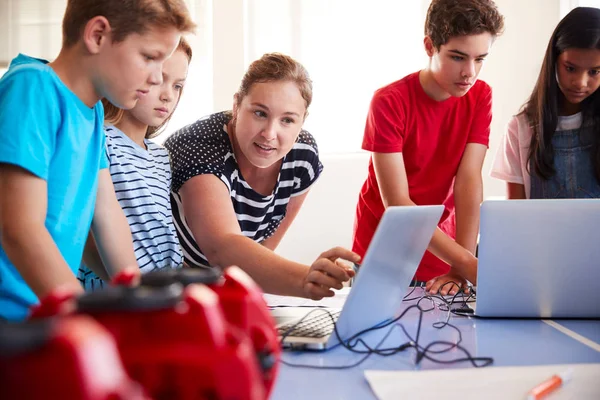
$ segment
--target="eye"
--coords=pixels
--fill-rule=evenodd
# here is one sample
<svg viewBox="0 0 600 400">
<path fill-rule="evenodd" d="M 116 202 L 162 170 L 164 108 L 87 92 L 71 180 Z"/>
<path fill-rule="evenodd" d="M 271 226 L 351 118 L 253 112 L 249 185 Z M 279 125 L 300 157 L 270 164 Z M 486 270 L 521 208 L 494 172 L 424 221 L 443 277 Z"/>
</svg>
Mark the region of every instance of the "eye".
<svg viewBox="0 0 600 400">
<path fill-rule="evenodd" d="M 147 54 L 144 54 L 143 56 L 146 61 L 153 61 L 157 59 L 155 58 L 157 57 L 153 56 Z"/>
<path fill-rule="evenodd" d="M 590 70 L 589 73 L 590 76 L 598 76 L 600 74 L 600 70 L 596 69 L 592 70 Z"/>
<path fill-rule="evenodd" d="M 452 57 L 451 55 L 451 59 L 455 61 L 462 61 L 464 58 L 460 56 L 453 55 Z"/>
<path fill-rule="evenodd" d="M 266 118 L 267 116 L 267 115 L 264 111 L 260 110 L 256 110 L 255 112 L 254 110 L 254 115 L 260 118 Z"/>
<path fill-rule="evenodd" d="M 485 58 L 478 58 L 477 57 L 476 62 L 481 63 L 483 63 L 485 60 Z"/>
<path fill-rule="evenodd" d="M 180 91 L 182 90 L 184 85 L 182 84 L 175 84 L 174 87 L 176 90 Z"/>
<path fill-rule="evenodd" d="M 281 120 L 285 123 L 283 124 L 294 124 L 295 122 L 295 120 L 291 118 L 286 118 L 288 117 L 284 118 Z"/>
<path fill-rule="evenodd" d="M 567 72 L 571 72 L 575 71 L 575 68 L 567 65 L 565 65 L 565 69 Z"/>
</svg>

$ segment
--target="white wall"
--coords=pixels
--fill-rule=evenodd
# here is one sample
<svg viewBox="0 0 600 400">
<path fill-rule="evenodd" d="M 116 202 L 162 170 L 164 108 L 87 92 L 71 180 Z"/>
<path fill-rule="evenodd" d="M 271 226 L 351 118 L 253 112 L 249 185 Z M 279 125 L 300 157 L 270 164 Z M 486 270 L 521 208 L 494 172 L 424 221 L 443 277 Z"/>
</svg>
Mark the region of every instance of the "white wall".
<svg viewBox="0 0 600 400">
<path fill-rule="evenodd" d="M 190 37 L 194 50 L 194 57 L 183 98 L 167 130 L 171 132 L 205 114 L 231 107 L 233 95 L 248 63 L 264 50 L 275 50 L 259 44 L 267 36 L 256 23 L 257 12 L 298 12 L 283 7 L 279 2 L 284 0 L 187 0 L 199 26 L 197 35 Z M 488 172 L 506 123 L 525 101 L 534 84 L 548 40 L 561 15 L 577 4 L 600 2 L 594 0 L 495 0 L 506 19 L 506 32 L 496 42 L 480 77 L 492 86 L 494 93 L 493 118 L 489 152 L 484 165 L 484 197 L 504 195 L 504 183 L 489 178 Z M 357 148 L 355 152 L 344 154 L 332 154 L 326 149 L 322 156 L 325 169 L 321 178 L 311 191 L 302 210 L 278 249 L 280 254 L 299 261 L 310 262 L 322 251 L 337 244 L 350 247 L 355 206 L 358 194 L 367 173 L 368 155 Z M 373 62 L 373 68 L 357 72 L 357 79 L 365 79 L 366 73 L 376 75 L 378 86 L 399 78 L 407 73 L 406 68 L 417 69 L 424 58 L 422 54 L 409 53 L 406 48 L 414 50 L 414 43 L 422 37 L 422 24 L 428 0 L 419 0 L 421 8 L 419 24 L 412 24 L 413 33 L 378 35 L 381 39 L 371 46 L 356 38 L 355 31 L 347 44 L 337 31 L 334 38 L 323 38 L 325 44 L 331 42 L 331 52 L 324 52 L 321 58 L 309 59 L 309 71 L 324 64 L 353 69 L 356 65 L 340 54 L 340 49 L 347 51 L 355 48 L 359 56 L 368 56 Z M 330 92 L 328 77 L 317 72 L 313 78 L 320 78 L 315 83 L 315 102 L 322 101 Z M 369 94 L 361 91 L 360 98 L 352 95 L 352 84 L 337 97 L 364 104 L 364 110 L 351 112 L 366 115 Z M 388 0 L 371 0 L 360 5 L 369 19 L 379 21 L 372 13 L 385 7 Z M 309 118 L 310 128 L 317 138 L 334 133 L 323 129 L 313 114 Z M 394 52 L 385 59 L 399 63 L 397 72 L 384 69 L 377 65 L 386 52 Z M 303 4 L 328 5 L 343 4 L 336 0 L 303 0 Z M 339 16 L 342 26 L 354 26 L 345 17 L 356 18 L 356 11 L 349 10 L 346 15 Z M 293 30 L 314 28 L 311 24 L 300 23 L 292 19 Z M 350 133 L 360 135 L 364 126 L 362 119 Z M 296 42 L 291 42 L 290 49 L 307 47 Z M 66 0 L 52 0 L 52 4 L 63 4 Z M 310 45 L 315 47 L 315 38 L 309 37 Z M 60 35 L 56 35 L 54 43 L 60 43 Z M 158 139 L 166 139 L 167 133 Z M 334 115 L 335 119 L 345 115 Z"/>
<path fill-rule="evenodd" d="M 489 169 L 507 122 L 516 113 L 527 98 L 533 88 L 549 38 L 560 17 L 560 0 L 495 0 L 505 19 L 505 33 L 496 42 L 480 76 L 493 87 L 493 116 L 490 146 L 483 169 L 485 197 L 505 195 L 505 183 L 489 177 Z M 355 208 L 359 191 L 367 175 L 368 155 L 363 152 L 345 155 L 323 155 L 324 173 L 308 196 L 305 205 L 277 250 L 279 254 L 301 262 L 311 263 L 320 252 L 337 245 L 350 247 Z"/>
</svg>

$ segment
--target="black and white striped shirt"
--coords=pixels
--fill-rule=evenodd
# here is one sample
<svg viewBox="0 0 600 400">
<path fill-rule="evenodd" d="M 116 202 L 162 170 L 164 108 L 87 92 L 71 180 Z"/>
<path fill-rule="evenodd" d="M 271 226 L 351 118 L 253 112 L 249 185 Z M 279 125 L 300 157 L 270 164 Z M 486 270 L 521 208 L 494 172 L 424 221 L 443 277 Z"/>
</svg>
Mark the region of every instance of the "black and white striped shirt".
<svg viewBox="0 0 600 400">
<path fill-rule="evenodd" d="M 195 176 L 203 174 L 212 174 L 221 180 L 228 189 L 235 213 L 243 235 L 259 243 L 272 236 L 285 216 L 289 198 L 305 193 L 319 176 L 323 168 L 319 158 L 317 145 L 311 134 L 306 131 L 302 131 L 293 147 L 283 160 L 276 186 L 272 194 L 264 196 L 254 191 L 241 175 L 226 128 L 230 118 L 228 113 L 220 112 L 201 119 L 175 133 L 164 143 L 171 156 L 173 179 L 171 198 L 174 221 L 186 262 L 191 266 L 200 267 L 208 267 L 209 263 L 194 239 L 184 215 L 179 191 L 185 182 Z"/>
<path fill-rule="evenodd" d="M 117 198 L 130 226 L 136 258 L 142 273 L 162 268 L 171 267 L 176 268 L 182 266 L 182 254 L 173 222 L 170 200 L 171 174 L 169 156 L 166 149 L 149 140 L 145 140 L 146 149 L 142 148 L 116 127 L 105 126 L 106 149 L 110 165 L 109 169 Z M 86 289 L 94 289 L 104 284 L 89 268 L 82 267 L 77 276 Z"/>
</svg>

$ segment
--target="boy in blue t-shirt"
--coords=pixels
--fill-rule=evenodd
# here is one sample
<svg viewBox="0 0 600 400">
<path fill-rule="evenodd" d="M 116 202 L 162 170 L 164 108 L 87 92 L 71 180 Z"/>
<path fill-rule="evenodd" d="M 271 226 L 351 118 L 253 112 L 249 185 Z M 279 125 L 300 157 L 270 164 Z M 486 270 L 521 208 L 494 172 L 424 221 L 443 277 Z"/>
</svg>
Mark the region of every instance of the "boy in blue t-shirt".
<svg viewBox="0 0 600 400">
<path fill-rule="evenodd" d="M 117 201 L 108 168 L 103 127 L 103 110 L 100 99 L 105 98 L 124 109 L 130 109 L 147 93 L 150 87 L 162 82 L 162 63 L 175 49 L 182 33 L 193 30 L 194 25 L 182 0 L 129 0 L 127 8 L 122 0 L 69 0 L 63 22 L 63 46 L 57 59 L 51 63 L 21 55 L 13 60 L 8 71 L 0 80 L 0 318 L 16 321 L 26 318 L 30 306 L 59 287 L 78 292 L 82 289 L 75 275 L 80 264 L 86 239 L 95 240 L 104 263 L 111 275 L 128 267 L 139 272 L 134 255 L 130 231 L 123 213 Z"/>
</svg>

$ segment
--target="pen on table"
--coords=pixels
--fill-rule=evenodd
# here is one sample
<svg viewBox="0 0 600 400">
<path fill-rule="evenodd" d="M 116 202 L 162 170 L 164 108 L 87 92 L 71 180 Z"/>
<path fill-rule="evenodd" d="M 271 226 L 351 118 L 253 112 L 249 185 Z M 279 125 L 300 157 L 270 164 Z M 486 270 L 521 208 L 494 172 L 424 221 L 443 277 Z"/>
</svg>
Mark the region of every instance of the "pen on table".
<svg viewBox="0 0 600 400">
<path fill-rule="evenodd" d="M 571 380 L 573 374 L 573 370 L 574 369 L 570 368 L 559 374 L 554 375 L 548 379 L 543 382 L 539 384 L 528 393 L 527 400 L 539 400 L 543 398 Z"/>
</svg>

